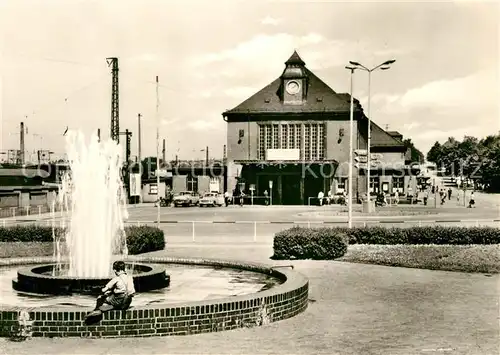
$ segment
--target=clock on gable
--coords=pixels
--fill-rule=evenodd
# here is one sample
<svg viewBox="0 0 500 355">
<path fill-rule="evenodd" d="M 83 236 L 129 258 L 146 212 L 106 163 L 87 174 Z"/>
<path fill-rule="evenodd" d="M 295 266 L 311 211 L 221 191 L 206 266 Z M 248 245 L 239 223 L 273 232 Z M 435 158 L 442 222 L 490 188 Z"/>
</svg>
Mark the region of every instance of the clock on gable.
<svg viewBox="0 0 500 355">
<path fill-rule="evenodd" d="M 298 81 L 292 80 L 293 81 L 289 81 L 286 86 L 286 91 L 291 95 L 295 95 L 300 92 L 300 84 Z"/>
</svg>

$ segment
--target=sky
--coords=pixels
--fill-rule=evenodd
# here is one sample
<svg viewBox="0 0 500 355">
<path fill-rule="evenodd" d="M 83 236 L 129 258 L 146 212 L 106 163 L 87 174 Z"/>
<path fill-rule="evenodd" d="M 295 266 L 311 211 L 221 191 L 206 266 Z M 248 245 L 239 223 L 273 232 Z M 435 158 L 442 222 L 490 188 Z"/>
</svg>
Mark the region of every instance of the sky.
<svg viewBox="0 0 500 355">
<path fill-rule="evenodd" d="M 119 57 L 120 103 L 120 130 L 132 130 L 132 156 L 137 154 L 137 114 L 142 113 L 142 157 L 156 155 L 156 126 L 160 126 L 160 137 L 166 139 L 167 158 L 203 159 L 207 145 L 211 157 L 222 157 L 226 136 L 226 126 L 221 113 L 234 107 L 281 75 L 286 61 L 296 49 L 308 68 L 338 93 L 348 92 L 350 75 L 344 67 L 351 60 L 373 67 L 389 59 L 397 59 L 390 70 L 373 72 L 371 90 L 371 119 L 382 127 L 399 131 L 425 153 L 437 139 L 443 143 L 450 135 L 460 139 L 465 135 L 480 137 L 499 132 L 499 3 L 471 1 L 426 2 L 380 1 L 351 2 L 327 1 L 265 1 L 213 0 L 209 1 L 55 0 L 0 0 L 0 150 L 19 149 L 19 122 L 24 121 L 28 129 L 26 150 L 48 149 L 61 156 L 65 150 L 64 129 L 81 130 L 88 136 L 100 128 L 102 138 L 109 138 L 110 124 L 111 71 L 106 62 L 107 57 Z M 366 110 L 368 99 L 368 75 L 360 71 L 354 75 L 354 94 Z M 156 75 L 159 79 L 157 112 Z"/>
</svg>

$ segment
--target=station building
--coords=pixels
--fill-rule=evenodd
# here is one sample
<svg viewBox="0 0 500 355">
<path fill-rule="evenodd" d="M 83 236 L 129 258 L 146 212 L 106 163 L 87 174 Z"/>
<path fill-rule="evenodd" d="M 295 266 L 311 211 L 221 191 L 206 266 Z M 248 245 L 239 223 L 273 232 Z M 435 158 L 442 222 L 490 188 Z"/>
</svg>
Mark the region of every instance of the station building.
<svg viewBox="0 0 500 355">
<path fill-rule="evenodd" d="M 330 189 L 335 195 L 347 190 L 349 155 L 350 95 L 336 92 L 307 68 L 304 62 L 295 51 L 286 62 L 281 76 L 237 106 L 221 114 L 227 123 L 227 190 L 237 195 L 241 189 L 247 195 L 263 196 L 266 190 L 272 196 L 273 204 L 309 204 L 322 190 L 326 196 Z M 389 193 L 411 194 L 416 188 L 416 178 L 411 177 L 419 172 L 407 164 L 407 151 L 398 132 L 388 132 L 371 121 L 371 193 L 382 191 Z M 368 120 L 358 100 L 354 100 L 354 149 L 356 159 L 353 171 L 353 197 L 360 199 L 366 192 L 366 157 Z"/>
</svg>

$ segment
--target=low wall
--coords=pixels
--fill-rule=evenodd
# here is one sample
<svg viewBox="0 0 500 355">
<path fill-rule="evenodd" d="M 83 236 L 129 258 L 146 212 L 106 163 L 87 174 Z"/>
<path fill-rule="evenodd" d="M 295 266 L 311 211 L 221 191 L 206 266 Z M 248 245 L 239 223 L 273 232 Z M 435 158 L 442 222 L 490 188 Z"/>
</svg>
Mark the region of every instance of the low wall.
<svg viewBox="0 0 500 355">
<path fill-rule="evenodd" d="M 17 330 L 22 310 L 28 312 L 32 325 L 32 336 L 39 337 L 118 337 L 133 336 L 137 337 L 196 334 L 263 325 L 292 317 L 307 308 L 309 283 L 303 275 L 285 267 L 274 268 L 264 265 L 215 260 L 195 259 L 133 257 L 128 260 L 149 263 L 171 263 L 234 268 L 269 274 L 284 281 L 282 284 L 258 293 L 220 299 L 172 304 L 157 304 L 149 306 L 133 307 L 126 311 L 113 311 L 106 313 L 100 324 L 93 326 L 86 326 L 82 320 L 87 313 L 78 308 L 69 309 L 45 308 L 0 308 L 0 337 L 11 337 Z M 0 260 L 0 265 L 10 265 L 49 262 L 54 260 L 38 257 L 40 258 Z M 93 305 L 89 305 L 89 312 Z"/>
</svg>

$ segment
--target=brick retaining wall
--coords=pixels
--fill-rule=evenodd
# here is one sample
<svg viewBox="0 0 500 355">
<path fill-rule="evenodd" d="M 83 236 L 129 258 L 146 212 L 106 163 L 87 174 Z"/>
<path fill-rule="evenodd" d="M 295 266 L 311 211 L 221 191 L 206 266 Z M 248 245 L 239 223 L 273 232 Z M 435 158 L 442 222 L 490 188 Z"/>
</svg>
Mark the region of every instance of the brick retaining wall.
<svg viewBox="0 0 500 355">
<path fill-rule="evenodd" d="M 126 311 L 112 311 L 105 314 L 99 325 L 87 326 L 82 322 L 86 313 L 80 309 L 28 308 L 0 308 L 0 337 L 11 337 L 17 326 L 19 314 L 23 310 L 29 312 L 30 320 L 33 320 L 32 335 L 38 337 L 104 337 L 185 335 L 227 330 L 245 327 L 259 326 L 291 317 L 305 310 L 308 304 L 308 281 L 303 275 L 285 267 L 270 268 L 269 266 L 228 261 L 191 259 L 134 257 L 129 259 L 142 262 L 161 263 L 193 264 L 206 266 L 227 267 L 265 273 L 284 280 L 282 284 L 258 293 L 220 299 L 174 304 L 134 307 Z M 27 259 L 16 259 L 17 263 L 28 263 Z M 13 265 L 15 261 L 10 261 L 8 265 Z M 90 304 L 88 312 L 92 308 Z"/>
</svg>

